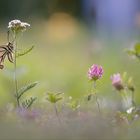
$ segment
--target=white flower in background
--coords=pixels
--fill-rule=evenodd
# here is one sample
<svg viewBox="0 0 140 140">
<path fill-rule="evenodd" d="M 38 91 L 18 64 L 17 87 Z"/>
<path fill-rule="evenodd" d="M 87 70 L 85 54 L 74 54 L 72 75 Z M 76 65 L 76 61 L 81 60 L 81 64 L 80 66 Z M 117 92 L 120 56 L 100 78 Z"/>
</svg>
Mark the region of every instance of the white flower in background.
<svg viewBox="0 0 140 140">
<path fill-rule="evenodd" d="M 125 111 L 129 114 L 131 114 L 135 109 L 135 107 L 132 107 L 126 110 L 128 111 Z"/>
<path fill-rule="evenodd" d="M 9 29 L 16 32 L 22 32 L 26 30 L 28 26 L 29 28 L 30 26 L 31 25 L 25 22 L 21 22 L 20 20 L 13 20 L 11 21 L 10 21 L 8 25 L 8 29 Z"/>
</svg>

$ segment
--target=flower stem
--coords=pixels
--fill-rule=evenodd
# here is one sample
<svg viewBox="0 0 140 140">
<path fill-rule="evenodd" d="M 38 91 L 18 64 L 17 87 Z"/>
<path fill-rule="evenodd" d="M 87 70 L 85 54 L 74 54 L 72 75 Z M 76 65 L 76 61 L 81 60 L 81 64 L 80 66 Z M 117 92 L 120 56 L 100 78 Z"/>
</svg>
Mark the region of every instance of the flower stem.
<svg viewBox="0 0 140 140">
<path fill-rule="evenodd" d="M 98 109 L 98 110 L 101 115 L 100 103 L 99 105 L 98 97 L 96 91 L 96 83 L 95 80 L 93 85 L 95 90 L 95 91 L 94 95 L 95 93 L 95 98 Z"/>
<path fill-rule="evenodd" d="M 17 61 L 16 57 L 17 51 L 17 35 L 18 34 L 14 33 L 14 77 L 15 91 L 17 103 L 18 108 L 20 105 L 19 99 L 18 96 L 18 87 L 17 74 Z"/>
<path fill-rule="evenodd" d="M 131 101 L 133 106 L 136 107 L 136 104 L 134 98 L 134 91 L 132 91 Z"/>
<path fill-rule="evenodd" d="M 54 109 L 59 122 L 59 124 L 61 124 L 61 120 L 59 116 L 59 115 L 56 104 L 54 102 Z"/>
<path fill-rule="evenodd" d="M 130 103 L 129 105 L 129 101 L 127 95 L 126 90 L 123 90 L 122 92 L 122 96 L 125 107 L 129 107 Z"/>
</svg>

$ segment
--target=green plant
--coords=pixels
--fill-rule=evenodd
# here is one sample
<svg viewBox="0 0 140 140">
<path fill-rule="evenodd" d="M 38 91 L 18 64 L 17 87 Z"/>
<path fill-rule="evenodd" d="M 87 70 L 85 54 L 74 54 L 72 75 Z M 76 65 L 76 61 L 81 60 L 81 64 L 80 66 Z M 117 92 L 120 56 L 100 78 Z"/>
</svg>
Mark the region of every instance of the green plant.
<svg viewBox="0 0 140 140">
<path fill-rule="evenodd" d="M 23 107 L 29 108 L 33 103 L 33 102 L 37 99 L 32 97 L 29 99 L 22 102 L 24 103 L 20 103 L 20 99 L 23 95 L 24 93 L 37 85 L 37 82 L 33 83 L 30 84 L 25 86 L 20 89 L 19 89 L 18 85 L 17 72 L 17 58 L 26 54 L 33 50 L 34 46 L 32 46 L 32 47 L 25 50 L 19 51 L 18 43 L 18 39 L 19 35 L 23 32 L 29 27 L 30 27 L 30 24 L 23 22 L 22 22 L 19 20 L 12 20 L 11 22 L 10 20 L 8 27 L 9 31 L 8 31 L 11 36 L 12 40 L 12 44 L 14 49 L 13 48 L 14 62 L 13 60 L 14 66 L 14 79 L 15 91 L 15 95 L 17 102 L 17 106 L 20 107 L 22 106 Z"/>
</svg>

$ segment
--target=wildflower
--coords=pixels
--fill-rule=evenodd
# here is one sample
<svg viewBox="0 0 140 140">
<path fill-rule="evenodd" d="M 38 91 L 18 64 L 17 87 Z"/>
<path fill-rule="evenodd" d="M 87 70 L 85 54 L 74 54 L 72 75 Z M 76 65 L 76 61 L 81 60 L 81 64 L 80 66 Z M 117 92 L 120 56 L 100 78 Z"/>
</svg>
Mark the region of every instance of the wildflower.
<svg viewBox="0 0 140 140">
<path fill-rule="evenodd" d="M 88 76 L 90 80 L 94 80 L 95 81 L 102 77 L 103 73 L 103 69 L 102 66 L 101 66 L 94 64 L 93 64 L 89 70 L 88 72 Z"/>
<path fill-rule="evenodd" d="M 116 73 L 118 74 L 113 74 L 113 76 L 111 76 L 112 85 L 118 90 L 120 90 L 124 89 L 123 83 L 122 80 L 120 73 Z"/>
<path fill-rule="evenodd" d="M 31 25 L 25 22 L 21 22 L 20 20 L 13 20 L 9 22 L 8 29 L 12 29 L 10 30 L 17 32 L 22 32 L 26 30 L 28 26 L 29 28 L 30 26 Z"/>
</svg>

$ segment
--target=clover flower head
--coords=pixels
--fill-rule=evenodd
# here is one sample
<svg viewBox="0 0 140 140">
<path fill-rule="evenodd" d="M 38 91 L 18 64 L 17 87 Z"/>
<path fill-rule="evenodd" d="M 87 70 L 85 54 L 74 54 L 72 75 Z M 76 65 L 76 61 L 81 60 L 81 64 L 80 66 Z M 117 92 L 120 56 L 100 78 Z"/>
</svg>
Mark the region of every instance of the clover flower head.
<svg viewBox="0 0 140 140">
<path fill-rule="evenodd" d="M 116 73 L 118 74 L 113 74 L 111 77 L 112 84 L 117 90 L 121 90 L 124 89 L 123 83 L 122 80 L 120 73 Z"/>
<path fill-rule="evenodd" d="M 8 29 L 9 29 L 16 32 L 22 32 L 26 30 L 28 26 L 29 28 L 30 26 L 31 25 L 25 22 L 21 22 L 20 20 L 13 20 L 11 21 L 10 21 L 8 25 Z"/>
<path fill-rule="evenodd" d="M 94 64 L 90 67 L 92 68 L 89 68 L 88 74 L 88 78 L 91 80 L 94 80 L 95 81 L 101 78 L 103 74 L 103 70 L 102 66 L 101 66 Z"/>
</svg>

